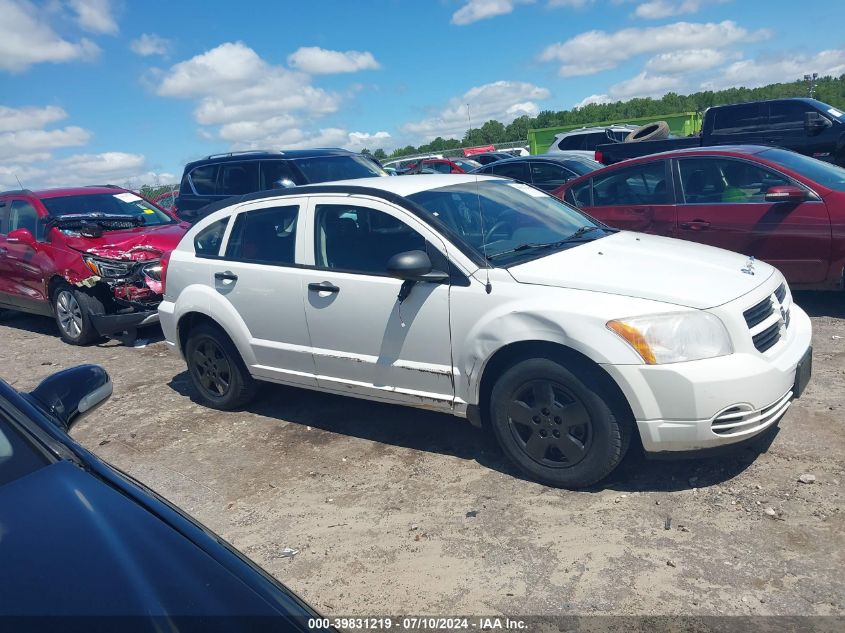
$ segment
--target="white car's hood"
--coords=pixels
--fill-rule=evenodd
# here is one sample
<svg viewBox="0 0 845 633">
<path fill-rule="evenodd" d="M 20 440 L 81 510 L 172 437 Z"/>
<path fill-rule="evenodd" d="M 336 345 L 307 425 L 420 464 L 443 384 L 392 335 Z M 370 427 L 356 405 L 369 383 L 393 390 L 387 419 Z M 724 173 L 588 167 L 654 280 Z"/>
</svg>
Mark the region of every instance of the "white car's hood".
<svg viewBox="0 0 845 633">
<path fill-rule="evenodd" d="M 774 267 L 759 261 L 753 261 L 753 275 L 743 272 L 750 258 L 730 251 L 676 239 L 630 232 L 621 232 L 508 268 L 517 282 L 596 291 L 652 300 L 701 309 L 722 305 L 749 292 L 767 280 L 775 271 Z"/>
</svg>

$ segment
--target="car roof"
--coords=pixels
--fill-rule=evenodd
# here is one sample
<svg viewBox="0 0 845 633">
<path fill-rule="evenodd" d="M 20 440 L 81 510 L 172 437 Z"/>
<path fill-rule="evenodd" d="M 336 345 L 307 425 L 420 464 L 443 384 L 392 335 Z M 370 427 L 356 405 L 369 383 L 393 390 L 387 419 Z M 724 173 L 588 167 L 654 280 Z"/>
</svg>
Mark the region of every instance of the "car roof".
<svg viewBox="0 0 845 633">
<path fill-rule="evenodd" d="M 135 193 L 120 187 L 107 185 L 101 186 L 89 186 L 65 188 L 58 188 L 34 190 L 21 190 L 0 192 L 0 195 L 19 194 L 31 195 L 40 199 L 46 199 L 60 197 L 76 196 L 96 194 L 112 194 L 124 192 Z"/>
<path fill-rule="evenodd" d="M 583 133 L 593 133 L 608 130 L 629 131 L 635 129 L 636 126 L 629 124 L 611 124 L 613 125 L 601 126 L 596 126 L 580 128 L 575 129 L 559 133 L 555 137 L 565 136 Z"/>
<path fill-rule="evenodd" d="M 303 194 L 307 194 L 309 188 L 319 188 L 328 185 L 335 187 L 350 187 L 375 189 L 405 197 L 423 191 L 459 184 L 488 180 L 501 180 L 500 177 L 470 174 L 433 174 L 431 175 L 409 175 L 394 177 L 375 177 L 335 181 L 328 183 L 321 183 L 299 187 Z"/>
<path fill-rule="evenodd" d="M 238 162 L 247 160 L 274 159 L 288 159 L 309 158 L 325 156 L 345 156 L 356 155 L 356 153 L 342 148 L 315 148 L 311 149 L 291 150 L 252 150 L 237 152 L 214 154 L 187 163 L 185 169 L 189 169 L 202 164 L 226 162 Z"/>
</svg>

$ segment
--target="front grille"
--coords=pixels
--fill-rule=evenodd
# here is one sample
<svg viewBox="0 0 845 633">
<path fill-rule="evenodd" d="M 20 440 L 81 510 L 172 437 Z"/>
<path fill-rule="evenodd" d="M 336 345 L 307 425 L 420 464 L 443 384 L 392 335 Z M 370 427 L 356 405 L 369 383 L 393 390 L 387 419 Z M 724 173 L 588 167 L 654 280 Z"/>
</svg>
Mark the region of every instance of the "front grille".
<svg viewBox="0 0 845 633">
<path fill-rule="evenodd" d="M 754 410 L 748 405 L 738 405 L 724 411 L 712 420 L 711 429 L 715 434 L 726 437 L 756 432 L 779 419 L 790 405 L 792 396 L 791 389 L 775 402 L 758 410 Z"/>
<path fill-rule="evenodd" d="M 743 314 L 748 327 L 750 329 L 766 320 L 773 312 L 774 308 L 770 297 L 767 297 L 754 306 L 744 311 Z"/>
<path fill-rule="evenodd" d="M 753 342 L 756 349 L 761 352 L 764 352 L 777 343 L 780 337 L 780 321 L 778 321 L 752 337 Z"/>
</svg>

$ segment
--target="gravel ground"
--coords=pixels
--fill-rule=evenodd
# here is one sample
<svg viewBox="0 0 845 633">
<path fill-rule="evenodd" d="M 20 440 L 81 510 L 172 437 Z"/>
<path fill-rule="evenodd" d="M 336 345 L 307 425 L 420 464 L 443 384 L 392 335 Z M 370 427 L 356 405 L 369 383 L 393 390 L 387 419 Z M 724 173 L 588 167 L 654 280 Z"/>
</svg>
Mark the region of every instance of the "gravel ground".
<svg viewBox="0 0 845 633">
<path fill-rule="evenodd" d="M 238 547 L 326 615 L 426 614 L 581 615 L 599 614 L 740 615 L 845 615 L 843 480 L 845 476 L 844 397 L 845 387 L 845 295 L 797 293 L 796 299 L 812 316 L 814 331 L 814 376 L 804 395 L 756 449 L 743 449 L 720 459 L 652 463 L 633 450 L 613 479 L 588 492 L 554 490 L 521 478 L 477 429 L 450 416 L 270 385 L 247 411 L 223 414 L 194 404 L 184 363 L 154 336 L 145 347 L 127 348 L 113 342 L 79 349 L 62 344 L 50 319 L 13 314 L 0 318 L 0 377 L 25 390 L 56 369 L 92 361 L 106 366 L 116 384 L 113 398 L 72 429 L 74 437 L 102 457 L 156 489 Z M 803 474 L 815 475 L 815 483 L 800 483 Z M 299 552 L 286 557 L 286 547 Z"/>
</svg>

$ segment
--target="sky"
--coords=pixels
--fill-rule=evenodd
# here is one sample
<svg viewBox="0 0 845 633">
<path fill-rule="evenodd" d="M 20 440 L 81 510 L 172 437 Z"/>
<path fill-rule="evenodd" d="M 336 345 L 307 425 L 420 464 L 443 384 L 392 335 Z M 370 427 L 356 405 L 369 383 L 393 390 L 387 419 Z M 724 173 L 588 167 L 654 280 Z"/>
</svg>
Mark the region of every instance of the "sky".
<svg viewBox="0 0 845 633">
<path fill-rule="evenodd" d="M 519 116 L 598 102 L 794 80 L 808 73 L 845 75 L 845 3 L 815 0 L 625 0 L 367 0 L 259 1 L 177 0 L 0 0 L 0 188 L 63 186 L 110 182 L 130 187 L 178 182 L 186 162 L 208 154 L 243 149 L 292 149 L 308 147 L 393 148 L 427 142 L 438 136 L 462 138 L 470 120 L 475 128 L 491 118 L 507 123 Z"/>
</svg>

